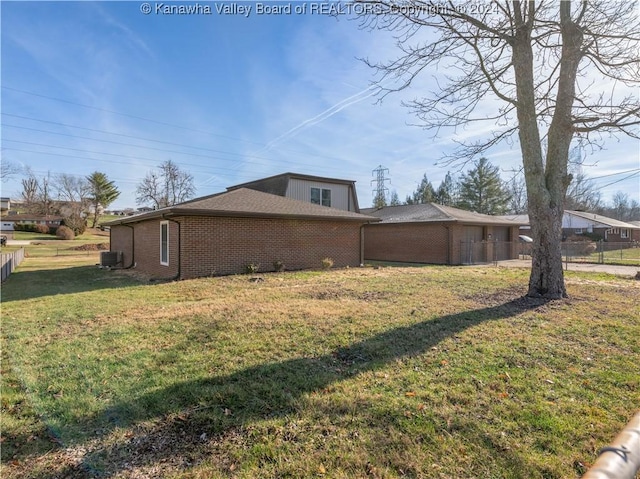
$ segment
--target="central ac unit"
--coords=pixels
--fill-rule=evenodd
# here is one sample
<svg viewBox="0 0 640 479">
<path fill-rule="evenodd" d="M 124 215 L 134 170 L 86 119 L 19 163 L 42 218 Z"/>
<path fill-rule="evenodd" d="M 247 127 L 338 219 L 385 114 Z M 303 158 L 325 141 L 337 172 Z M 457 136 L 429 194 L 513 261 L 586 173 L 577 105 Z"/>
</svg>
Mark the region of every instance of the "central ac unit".
<svg viewBox="0 0 640 479">
<path fill-rule="evenodd" d="M 101 252 L 100 263 L 100 267 L 113 267 L 117 266 L 120 262 L 121 252 L 113 251 L 109 251 L 107 252 Z"/>
</svg>

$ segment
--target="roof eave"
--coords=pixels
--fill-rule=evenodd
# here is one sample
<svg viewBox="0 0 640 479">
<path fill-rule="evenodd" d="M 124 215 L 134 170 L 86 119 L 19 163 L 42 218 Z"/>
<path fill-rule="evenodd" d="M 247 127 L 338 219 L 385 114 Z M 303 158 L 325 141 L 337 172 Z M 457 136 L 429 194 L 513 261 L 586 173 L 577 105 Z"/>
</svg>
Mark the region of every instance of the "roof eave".
<svg viewBox="0 0 640 479">
<path fill-rule="evenodd" d="M 134 216 L 119 220 L 114 220 L 103 224 L 106 226 L 114 226 L 162 218 L 189 216 L 224 217 L 259 218 L 298 219 L 326 221 L 330 221 L 366 223 L 379 222 L 380 218 L 372 217 L 364 215 L 360 217 L 344 216 L 297 214 L 236 211 L 177 208 L 172 208 L 167 210 L 159 210 L 149 213 Z"/>
</svg>

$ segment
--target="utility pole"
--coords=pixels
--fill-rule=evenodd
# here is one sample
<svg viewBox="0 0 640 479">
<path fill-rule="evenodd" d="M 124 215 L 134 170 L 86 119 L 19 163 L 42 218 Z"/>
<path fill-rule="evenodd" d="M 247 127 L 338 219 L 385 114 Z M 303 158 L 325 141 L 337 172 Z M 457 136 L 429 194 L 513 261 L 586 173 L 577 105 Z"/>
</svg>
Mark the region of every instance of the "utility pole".
<svg viewBox="0 0 640 479">
<path fill-rule="evenodd" d="M 374 199 L 373 202 L 373 206 L 377 208 L 381 208 L 387 205 L 386 195 L 388 191 L 384 183 L 391 180 L 385 177 L 385 172 L 389 174 L 389 170 L 380 165 L 372 171 L 372 175 L 376 178 L 370 182 L 376 186 L 373 190 Z"/>
</svg>

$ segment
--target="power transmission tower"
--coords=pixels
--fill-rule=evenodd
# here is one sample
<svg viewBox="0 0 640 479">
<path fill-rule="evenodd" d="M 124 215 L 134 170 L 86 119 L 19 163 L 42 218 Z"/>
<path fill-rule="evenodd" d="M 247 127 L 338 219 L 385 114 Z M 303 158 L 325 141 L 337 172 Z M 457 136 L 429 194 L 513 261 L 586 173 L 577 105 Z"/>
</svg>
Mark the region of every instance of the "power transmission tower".
<svg viewBox="0 0 640 479">
<path fill-rule="evenodd" d="M 387 205 L 386 195 L 388 191 L 384 183 L 391 180 L 385 177 L 385 172 L 389 174 L 389 170 L 380 165 L 372 171 L 372 175 L 376 178 L 370 182 L 377 185 L 373 190 L 374 197 L 373 204 L 374 207 L 379 208 L 383 207 Z"/>
</svg>

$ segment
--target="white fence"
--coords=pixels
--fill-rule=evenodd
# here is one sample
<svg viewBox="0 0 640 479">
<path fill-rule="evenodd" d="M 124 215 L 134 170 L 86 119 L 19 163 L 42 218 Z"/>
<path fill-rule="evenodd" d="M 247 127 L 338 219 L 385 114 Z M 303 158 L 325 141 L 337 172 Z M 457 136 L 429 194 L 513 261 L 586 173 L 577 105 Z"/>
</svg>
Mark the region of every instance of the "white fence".
<svg viewBox="0 0 640 479">
<path fill-rule="evenodd" d="M 26 249 L 22 248 L 18 250 L 10 253 L 4 253 L 0 254 L 1 274 L 1 281 L 4 282 L 21 262 L 22 262 L 25 257 L 25 250 Z"/>
</svg>

